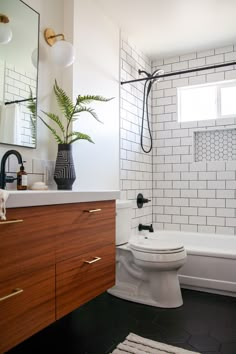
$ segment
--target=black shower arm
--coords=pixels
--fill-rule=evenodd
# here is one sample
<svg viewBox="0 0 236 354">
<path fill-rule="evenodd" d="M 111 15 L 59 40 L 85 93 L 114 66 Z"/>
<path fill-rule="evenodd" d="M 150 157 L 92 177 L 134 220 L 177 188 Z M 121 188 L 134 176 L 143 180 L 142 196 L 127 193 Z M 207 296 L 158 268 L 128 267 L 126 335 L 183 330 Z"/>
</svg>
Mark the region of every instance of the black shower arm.
<svg viewBox="0 0 236 354">
<path fill-rule="evenodd" d="M 151 74 L 146 72 L 145 70 L 141 70 L 139 69 L 138 71 L 139 75 L 143 74 L 143 73 L 147 75 L 147 76 L 149 79 L 152 75 Z"/>
</svg>

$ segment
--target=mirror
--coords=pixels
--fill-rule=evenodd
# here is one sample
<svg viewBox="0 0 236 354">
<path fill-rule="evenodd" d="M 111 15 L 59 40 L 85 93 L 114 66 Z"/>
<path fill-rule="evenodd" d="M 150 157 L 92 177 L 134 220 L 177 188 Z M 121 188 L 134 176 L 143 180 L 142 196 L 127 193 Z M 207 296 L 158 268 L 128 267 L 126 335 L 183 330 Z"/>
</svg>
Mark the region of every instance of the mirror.
<svg viewBox="0 0 236 354">
<path fill-rule="evenodd" d="M 12 38 L 8 43 L 0 44 L 0 143 L 27 147 L 36 148 L 36 118 L 28 107 L 30 103 L 29 100 L 31 93 L 37 108 L 37 89 L 38 67 L 39 18 L 39 14 L 21 0 L 0 0 L 0 13 L 8 17 L 9 21 L 7 25 L 11 28 L 12 34 Z M 2 27 L 6 26 L 5 23 Z"/>
</svg>

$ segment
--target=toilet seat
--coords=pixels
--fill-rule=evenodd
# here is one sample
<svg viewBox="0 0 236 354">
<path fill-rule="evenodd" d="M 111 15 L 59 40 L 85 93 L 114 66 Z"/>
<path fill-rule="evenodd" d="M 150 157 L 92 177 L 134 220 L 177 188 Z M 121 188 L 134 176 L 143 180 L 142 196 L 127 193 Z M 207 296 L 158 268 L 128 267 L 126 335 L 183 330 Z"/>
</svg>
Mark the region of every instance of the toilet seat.
<svg viewBox="0 0 236 354">
<path fill-rule="evenodd" d="M 184 247 L 182 243 L 171 240 L 165 237 L 158 237 L 157 239 L 145 237 L 142 238 L 141 239 L 139 235 L 138 237 L 132 237 L 129 243 L 131 249 L 140 252 L 155 254 L 168 254 L 179 253 L 183 251 L 184 251 Z"/>
</svg>

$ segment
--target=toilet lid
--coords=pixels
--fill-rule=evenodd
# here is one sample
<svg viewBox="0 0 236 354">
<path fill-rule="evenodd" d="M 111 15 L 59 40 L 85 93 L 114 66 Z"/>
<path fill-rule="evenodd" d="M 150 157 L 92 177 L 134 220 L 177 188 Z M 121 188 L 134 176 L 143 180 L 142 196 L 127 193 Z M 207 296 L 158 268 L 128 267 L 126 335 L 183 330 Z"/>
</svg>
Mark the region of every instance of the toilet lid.
<svg viewBox="0 0 236 354">
<path fill-rule="evenodd" d="M 179 242 L 174 240 L 170 240 L 165 237 L 159 237 L 155 239 L 151 238 L 142 238 L 138 237 L 140 238 L 134 238 L 130 240 L 129 245 L 130 243 L 130 248 L 141 252 L 154 253 L 174 253 L 182 251 L 184 248 L 183 244 Z"/>
</svg>

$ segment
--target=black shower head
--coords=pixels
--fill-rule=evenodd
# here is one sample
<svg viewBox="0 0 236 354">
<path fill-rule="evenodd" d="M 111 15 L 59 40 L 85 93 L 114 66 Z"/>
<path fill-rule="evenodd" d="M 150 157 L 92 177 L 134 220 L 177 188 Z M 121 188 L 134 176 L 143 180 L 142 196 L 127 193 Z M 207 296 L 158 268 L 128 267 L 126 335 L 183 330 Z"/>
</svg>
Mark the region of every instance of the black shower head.
<svg viewBox="0 0 236 354">
<path fill-rule="evenodd" d="M 144 74 L 149 78 L 155 76 L 159 75 L 163 75 L 164 74 L 164 70 L 160 69 L 156 69 L 152 74 L 145 71 L 146 70 L 141 70 L 139 69 L 138 71 L 139 75 Z M 148 94 L 150 91 L 153 83 L 154 84 L 156 82 L 160 80 L 161 79 L 156 78 L 154 79 L 149 80 L 148 90 Z"/>
<path fill-rule="evenodd" d="M 163 75 L 164 74 L 164 70 L 160 69 L 158 69 L 154 71 L 151 76 Z M 152 84 L 158 81 L 160 81 L 160 79 L 156 78 L 150 81 L 152 81 Z"/>
<path fill-rule="evenodd" d="M 147 94 L 148 96 L 150 92 L 153 84 L 158 81 L 160 81 L 160 79 L 156 78 L 151 80 L 150 79 L 147 90 Z M 164 74 L 164 70 L 160 69 L 158 69 L 154 71 L 150 76 L 151 77 Z"/>
</svg>

